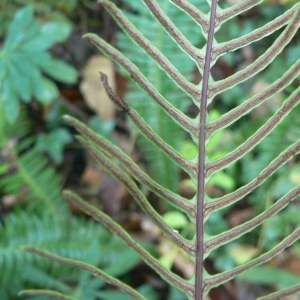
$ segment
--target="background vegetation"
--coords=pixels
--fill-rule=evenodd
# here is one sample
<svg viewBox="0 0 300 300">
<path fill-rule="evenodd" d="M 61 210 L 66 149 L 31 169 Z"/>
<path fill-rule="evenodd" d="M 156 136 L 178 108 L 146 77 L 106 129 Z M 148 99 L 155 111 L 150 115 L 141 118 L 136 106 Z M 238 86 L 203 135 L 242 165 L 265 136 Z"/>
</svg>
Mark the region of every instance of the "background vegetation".
<svg viewBox="0 0 300 300">
<path fill-rule="evenodd" d="M 143 140 L 121 112 L 113 110 L 99 110 L 92 105 L 91 94 L 101 93 L 98 71 L 110 73 L 118 94 L 131 103 L 165 140 L 177 147 L 187 159 L 195 156 L 197 148 L 168 118 L 161 110 L 149 103 L 137 87 L 127 83 L 127 74 L 115 68 L 102 58 L 90 73 L 87 64 L 96 54 L 80 36 L 87 32 L 95 32 L 116 45 L 146 73 L 163 96 L 174 100 L 173 105 L 195 116 L 195 108 L 192 102 L 175 93 L 172 84 L 156 65 L 151 61 L 120 32 L 106 13 L 94 1 L 82 0 L 63 1 L 59 4 L 48 1 L 5 0 L 1 3 L 0 26 L 0 217 L 0 299 L 16 299 L 21 289 L 37 287 L 50 288 L 81 299 L 127 299 L 125 295 L 84 271 L 62 266 L 21 251 L 20 246 L 31 244 L 52 252 L 100 266 L 109 274 L 120 277 L 150 299 L 186 299 L 180 292 L 166 285 L 140 261 L 138 255 L 77 209 L 68 205 L 61 195 L 62 189 L 67 188 L 75 191 L 110 214 L 139 239 L 168 267 L 187 277 L 193 273 L 193 264 L 177 249 L 172 247 L 155 229 L 138 209 L 125 189 L 103 172 L 73 138 L 74 131 L 63 123 L 61 116 L 67 113 L 75 116 L 120 146 L 151 175 L 171 190 L 190 198 L 196 192 L 192 182 L 165 156 Z M 290 144 L 298 140 L 300 135 L 299 106 L 251 153 L 244 157 L 238 165 L 213 177 L 208 186 L 208 193 L 213 197 L 221 196 L 255 177 L 261 169 Z M 211 272 L 226 270 L 246 261 L 281 241 L 291 229 L 300 225 L 298 213 L 299 206 L 296 201 L 255 231 L 215 252 L 207 264 Z M 253 193 L 239 204 L 212 215 L 208 222 L 207 233 L 215 234 L 240 223 L 259 213 L 300 182 L 299 158 L 297 158 L 267 180 L 257 193 Z M 284 288 L 300 281 L 300 244 L 296 244 L 266 266 L 256 268 L 242 276 L 245 282 L 234 282 L 216 289 L 209 295 L 211 299 L 254 299 L 250 292 L 254 286 L 264 289 Z M 211 159 L 220 157 L 244 141 L 263 124 L 265 117 L 272 114 L 299 85 L 300 80 L 298 76 L 288 89 L 275 95 L 269 103 L 225 131 L 215 135 L 209 145 L 208 152 Z M 244 93 L 250 94 L 265 87 L 300 58 L 300 40 L 298 36 L 260 77 L 255 77 L 251 83 L 231 90 L 225 96 L 221 95 L 209 112 L 212 119 L 239 104 Z M 127 5 L 132 1 L 122 1 L 121 5 L 131 20 L 161 51 L 172 53 L 173 61 L 178 69 L 196 82 L 199 74 L 181 58 L 172 41 L 149 15 L 148 9 L 138 3 L 134 7 Z M 218 35 L 221 42 L 250 32 L 284 12 L 296 1 L 268 1 L 228 23 Z M 218 62 L 213 71 L 215 78 L 221 79 L 232 74 L 257 57 L 272 43 L 276 34 L 234 54 L 229 53 Z M 168 222 L 189 236 L 193 230 L 184 215 L 165 205 L 149 192 L 148 197 Z M 195 33 L 182 14 L 174 16 L 178 21 L 178 27 L 199 46 L 204 42 Z M 104 96 L 96 99 L 96 107 L 110 106 Z M 222 6 L 232 5 L 231 1 L 223 1 Z M 207 10 L 206 2 L 202 2 L 203 10 Z M 254 121 L 256 126 L 249 126 L 249 121 Z M 168 1 L 163 1 L 167 9 Z M 88 84 L 88 93 L 84 84 Z"/>
</svg>

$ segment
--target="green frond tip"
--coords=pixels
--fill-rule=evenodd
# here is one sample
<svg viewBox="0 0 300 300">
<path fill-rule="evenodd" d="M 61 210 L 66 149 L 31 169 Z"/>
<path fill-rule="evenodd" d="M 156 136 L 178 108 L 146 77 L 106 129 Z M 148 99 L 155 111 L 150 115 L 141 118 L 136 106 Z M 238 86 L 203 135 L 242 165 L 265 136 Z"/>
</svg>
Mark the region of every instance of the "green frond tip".
<svg viewBox="0 0 300 300">
<path fill-rule="evenodd" d="M 76 298 L 62 294 L 63 293 L 55 292 L 50 290 L 46 290 L 40 289 L 42 290 L 26 290 L 22 291 L 17 295 L 22 296 L 33 296 L 33 297 L 37 296 L 52 297 L 57 299 L 66 300 L 78 300 L 80 299 Z"/>
<path fill-rule="evenodd" d="M 95 34 L 88 33 L 86 34 L 85 34 L 81 37 L 84 39 L 89 38 L 91 36 L 97 37 L 97 35 Z"/>
</svg>

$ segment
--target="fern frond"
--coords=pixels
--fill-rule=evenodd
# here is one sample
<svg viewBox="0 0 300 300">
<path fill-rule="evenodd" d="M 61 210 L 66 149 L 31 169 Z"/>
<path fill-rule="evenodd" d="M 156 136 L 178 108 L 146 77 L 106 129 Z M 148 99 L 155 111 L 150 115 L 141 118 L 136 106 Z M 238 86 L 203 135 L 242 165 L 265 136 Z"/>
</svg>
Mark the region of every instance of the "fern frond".
<svg viewBox="0 0 300 300">
<path fill-rule="evenodd" d="M 7 194 L 12 194 L 18 197 L 23 197 L 32 207 L 36 207 L 40 204 L 44 205 L 43 209 L 48 210 L 56 214 L 62 212 L 62 207 L 66 210 L 66 206 L 61 197 L 61 178 L 56 173 L 55 169 L 49 165 L 49 160 L 39 151 L 33 146 L 33 138 L 29 137 L 30 125 L 26 114 L 22 112 L 16 124 L 10 124 L 3 118 L 0 122 L 0 132 L 2 132 L 2 139 L 1 143 L 3 148 L 8 146 L 10 140 L 14 139 L 18 142 L 12 147 L 8 147 L 8 152 L 3 159 L 2 164 L 9 163 L 11 170 L 4 169 L 0 174 L 1 178 L 0 183 L 0 189 Z"/>
<path fill-rule="evenodd" d="M 141 256 L 143 260 L 165 280 L 185 293 L 189 299 L 203 300 L 212 288 L 236 278 L 246 271 L 269 261 L 300 238 L 300 229 L 297 225 L 293 232 L 287 231 L 286 236 L 271 247 L 259 249 L 260 255 L 228 270 L 215 274 L 208 274 L 204 266 L 204 260 L 213 256 L 213 251 L 251 233 L 255 234 L 255 227 L 263 226 L 300 195 L 299 185 L 294 184 L 289 190 L 285 189 L 252 218 L 233 228 L 227 228 L 214 235 L 209 235 L 206 227 L 212 214 L 222 214 L 221 209 L 237 203 L 242 199 L 251 198 L 259 190 L 264 188 L 265 182 L 273 176 L 278 176 L 288 162 L 300 152 L 300 144 L 298 136 L 288 139 L 265 157 L 249 176 L 244 176 L 236 190 L 217 198 L 212 198 L 207 192 L 206 187 L 212 176 L 245 162 L 249 155 L 255 156 L 265 147 L 264 143 L 275 138 L 277 132 L 285 133 L 282 129 L 296 109 L 300 99 L 300 87 L 290 85 L 300 74 L 300 62 L 299 58 L 263 90 L 251 96 L 246 91 L 241 93 L 240 104 L 214 120 L 208 119 L 208 104 L 217 105 L 216 96 L 222 101 L 224 95 L 240 85 L 244 87 L 246 82 L 255 81 L 258 75 L 268 71 L 268 66 L 274 66 L 277 59 L 299 32 L 300 20 L 300 5 L 297 3 L 281 15 L 262 26 L 243 36 L 219 43 L 218 31 L 225 25 L 227 21 L 261 3 L 261 0 L 247 0 L 228 8 L 221 8 L 216 0 L 212 0 L 208 7 L 209 13 L 198 10 L 198 2 L 177 0 L 159 2 L 152 0 L 143 0 L 148 10 L 143 8 L 141 2 L 132 3 L 126 1 L 129 7 L 133 7 L 135 15 L 129 11 L 123 12 L 109 0 L 99 1 L 116 21 L 128 37 L 120 34 L 119 41 L 124 43 L 122 47 L 128 58 L 96 36 L 91 34 L 86 36 L 99 50 L 112 59 L 132 77 L 139 87 L 131 86 L 130 101 L 123 102 L 110 88 L 105 75 L 101 75 L 106 90 L 112 101 L 127 113 L 142 134 L 152 143 L 156 144 L 157 159 L 163 159 L 162 152 L 176 163 L 178 168 L 185 170 L 197 187 L 197 193 L 191 201 L 183 198 L 167 185 L 158 177 L 146 175 L 129 157 L 102 137 L 98 136 L 78 121 L 67 116 L 66 121 L 76 128 L 81 135 L 78 139 L 92 154 L 105 170 L 124 184 L 148 217 L 175 246 L 181 248 L 195 263 L 195 275 L 187 281 L 164 267 L 111 218 L 69 191 L 64 194 L 66 198 L 120 237 Z M 209 159 L 207 146 L 211 141 L 213 134 L 232 125 L 239 127 L 238 120 L 271 99 L 274 93 L 282 93 L 282 105 L 265 117 L 264 121 L 256 123 L 234 148 L 216 159 Z M 261 40 L 271 36 L 272 44 L 245 67 L 225 79 L 215 80 L 211 71 L 218 59 L 229 51 L 235 51 Z M 145 186 L 187 214 L 192 225 L 197 230 L 195 235 L 190 241 L 177 232 L 154 210 L 136 181 Z M 192 159 L 186 159 L 181 155 L 171 131 L 177 132 L 176 126 L 181 134 L 186 133 L 198 147 L 198 155 Z M 190 36 L 178 19 L 179 14 L 194 24 L 198 34 L 202 33 L 205 38 L 201 42 Z M 184 114 L 185 107 L 176 100 L 184 102 L 189 98 L 193 100 L 201 113 L 194 120 Z M 277 296 L 288 295 L 299 290 L 298 285 L 263 298 L 275 300 Z M 189 73 L 193 67 L 197 68 L 202 77 L 199 84 L 193 83 Z M 135 105 L 134 101 L 145 96 L 153 98 L 155 104 Z M 158 173 L 164 176 L 170 176 L 169 169 Z M 166 125 L 171 121 L 175 123 L 167 129 L 161 125 Z M 157 121 L 167 116 L 167 123 Z M 159 30 L 149 30 L 150 26 L 156 26 Z M 179 95 L 168 93 L 165 89 L 171 90 Z M 148 107 L 146 114 L 140 111 Z M 159 170 L 157 162 L 152 164 Z M 185 68 L 180 66 L 187 61 Z M 159 37 L 153 38 L 158 31 Z M 201 47 L 205 39 L 206 45 Z M 139 18 L 139 14 L 145 18 Z"/>
<path fill-rule="evenodd" d="M 25 283 L 33 283 L 43 287 L 53 288 L 65 294 L 71 295 L 72 288 L 66 283 L 72 280 L 75 282 L 79 280 L 79 271 L 64 267 L 59 264 L 49 260 L 39 258 L 35 255 L 23 251 L 21 248 L 27 245 L 32 245 L 46 251 L 50 251 L 58 255 L 62 255 L 66 257 L 101 266 L 109 274 L 115 276 L 119 276 L 133 267 L 139 260 L 138 256 L 132 251 L 124 246 L 124 243 L 119 239 L 113 238 L 103 227 L 99 227 L 93 222 L 75 218 L 71 216 L 67 218 L 62 218 L 58 215 L 45 214 L 41 217 L 34 214 L 24 213 L 11 213 L 0 228 L 0 267 L 1 271 L 0 278 L 0 283 L 1 289 L 5 288 L 16 292 L 17 288 L 24 287 Z M 123 256 L 127 257 L 126 261 L 122 262 L 116 253 L 123 252 Z"/>
<path fill-rule="evenodd" d="M 43 203 L 43 209 L 46 209 L 56 214 L 62 211 L 61 184 L 60 185 L 61 179 L 56 173 L 53 167 L 49 167 L 49 162 L 44 155 L 34 148 L 22 154 L 20 157 L 13 155 L 11 163 L 16 166 L 16 171 L 9 175 L 1 174 L 5 176 L 0 183 L 0 188 L 6 193 L 12 193 L 16 195 L 20 193 L 22 188 L 26 187 L 28 190 L 26 196 L 30 205 L 37 208 L 39 204 Z"/>
</svg>

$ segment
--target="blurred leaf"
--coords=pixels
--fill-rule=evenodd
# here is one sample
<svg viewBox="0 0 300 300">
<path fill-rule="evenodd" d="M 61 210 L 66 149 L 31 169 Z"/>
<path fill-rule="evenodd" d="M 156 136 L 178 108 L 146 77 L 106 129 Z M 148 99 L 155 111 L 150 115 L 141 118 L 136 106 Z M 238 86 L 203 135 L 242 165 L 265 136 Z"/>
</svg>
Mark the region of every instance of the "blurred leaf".
<svg viewBox="0 0 300 300">
<path fill-rule="evenodd" d="M 181 291 L 172 286 L 171 286 L 169 290 L 169 294 L 168 295 L 167 300 L 187 300 L 187 296 Z"/>
<path fill-rule="evenodd" d="M 40 64 L 44 72 L 54 79 L 66 83 L 75 83 L 77 79 L 77 74 L 78 76 L 76 69 L 69 65 L 63 61 L 52 58 L 48 60 L 43 60 Z"/>
<path fill-rule="evenodd" d="M 147 299 L 155 300 L 159 300 L 160 298 L 160 296 L 154 288 L 149 284 L 144 284 L 138 288 L 138 291 Z"/>
<path fill-rule="evenodd" d="M 220 253 L 218 251 L 214 256 L 212 253 L 212 258 L 214 262 L 214 265 L 218 271 L 224 271 L 232 269 L 236 266 L 236 263 L 232 256 L 229 253 L 230 250 L 228 248 L 230 247 L 224 247 L 227 249 Z"/>
<path fill-rule="evenodd" d="M 98 297 L 103 300 L 114 300 L 118 299 L 127 300 L 133 300 L 135 299 L 131 296 L 120 291 L 102 291 L 97 293 Z"/>
<path fill-rule="evenodd" d="M 15 122 L 18 116 L 20 108 L 19 102 L 17 97 L 14 92 L 10 82 L 7 80 L 3 80 L 1 85 L 2 91 L 2 99 L 0 98 L 3 102 L 3 110 L 7 119 L 9 122 L 11 124 Z"/>
<path fill-rule="evenodd" d="M 38 135 L 37 140 L 36 147 L 38 150 L 47 152 L 54 161 L 54 162 L 58 164 L 62 162 L 63 156 L 63 152 L 64 146 L 72 141 L 72 137 L 70 133 L 65 129 L 61 128 L 54 130 L 47 134 L 43 133 Z"/>
<path fill-rule="evenodd" d="M 280 58 L 275 59 L 268 69 L 267 70 L 264 75 L 264 79 L 269 82 L 273 82 L 278 78 L 285 72 L 287 67 L 286 60 L 284 57 L 280 57 Z"/>
<path fill-rule="evenodd" d="M 221 171 L 213 175 L 212 176 L 209 181 L 208 184 L 210 186 L 217 186 L 227 191 L 232 191 L 235 185 L 235 179 L 233 178 L 229 175 L 224 172 Z"/>
<path fill-rule="evenodd" d="M 227 221 L 223 216 L 221 212 L 216 212 L 211 214 L 207 222 L 207 226 L 206 230 L 207 234 L 212 235 L 216 235 L 227 230 L 229 226 Z"/>
<path fill-rule="evenodd" d="M 59 93 L 59 91 L 56 85 L 51 81 L 45 77 L 41 77 L 40 80 L 39 84 L 36 88 L 35 92 L 35 96 L 36 96 L 40 103 L 44 104 L 48 104 L 50 103 L 58 97 Z"/>
<path fill-rule="evenodd" d="M 48 23 L 42 26 L 41 31 L 41 35 L 45 37 L 53 44 L 61 42 L 65 40 L 70 35 L 71 31 L 71 27 L 65 23 L 51 22 L 52 23 Z"/>
<path fill-rule="evenodd" d="M 50 53 L 46 51 L 56 43 L 65 40 L 71 32 L 71 26 L 55 22 L 45 24 L 41 26 L 40 22 L 34 19 L 33 6 L 28 6 L 19 10 L 15 15 L 9 27 L 2 51 L 0 53 L 0 73 L 5 83 L 0 84 L 0 98 L 3 103 L 3 110 L 7 119 L 12 122 L 18 117 L 20 101 L 27 103 L 31 101 L 33 96 L 42 104 L 48 104 L 57 98 L 59 94 L 57 86 L 49 79 L 43 76 L 41 71 L 43 71 L 55 79 L 68 83 L 74 83 L 77 79 L 77 71 L 66 63 L 52 57 Z"/>
<path fill-rule="evenodd" d="M 116 277 L 125 274 L 129 271 L 140 261 L 140 257 L 137 253 L 127 246 L 127 244 L 117 236 L 114 235 L 109 237 L 108 241 L 102 241 L 99 247 L 99 251 L 101 254 L 103 269 L 109 274 Z"/>
<path fill-rule="evenodd" d="M 198 152 L 198 148 L 196 144 L 191 141 L 187 140 L 186 140 L 181 144 L 180 153 L 184 158 L 189 159 L 194 159 L 196 156 Z"/>
<path fill-rule="evenodd" d="M 95 116 L 91 118 L 90 117 L 89 124 L 90 128 L 92 129 L 99 134 L 100 134 L 104 137 L 110 140 L 112 140 L 111 133 L 115 127 L 115 125 L 116 125 L 114 120 L 103 120 L 98 117 L 99 116 Z"/>
<path fill-rule="evenodd" d="M 292 66 L 300 57 L 300 53 L 299 55 L 300 49 L 300 44 L 299 42 L 295 45 L 291 45 L 293 46 L 288 47 L 287 52 L 287 56 L 286 54 L 287 60 L 287 66 Z"/>
<path fill-rule="evenodd" d="M 7 38 L 4 44 L 4 48 L 6 51 L 10 51 L 18 46 L 23 40 L 26 34 L 27 29 L 32 21 L 33 17 L 33 8 L 32 6 L 28 6 L 18 11 L 15 16 L 9 27 Z"/>
<path fill-rule="evenodd" d="M 248 270 L 240 276 L 242 278 L 249 281 L 256 282 L 262 284 L 277 284 L 280 289 L 288 287 L 293 285 L 299 283 L 299 277 L 290 273 L 286 271 L 275 268 L 273 268 L 266 266 L 259 266 Z"/>
<path fill-rule="evenodd" d="M 249 261 L 253 258 L 259 254 L 259 249 L 251 245 L 236 245 L 230 249 L 230 253 L 238 265 L 243 264 Z"/>
<path fill-rule="evenodd" d="M 18 70 L 18 66 L 17 66 L 12 62 L 8 65 L 8 69 L 10 80 L 15 83 L 14 84 L 13 88 L 18 96 L 20 98 L 25 102 L 29 102 L 31 98 L 31 94 L 32 92 L 30 84 L 29 78 L 25 76 Z"/>
<path fill-rule="evenodd" d="M 163 219 L 166 224 L 174 228 L 178 229 L 183 227 L 187 225 L 188 224 L 188 220 L 186 218 L 183 213 L 176 211 L 169 211 L 163 215 Z"/>
<path fill-rule="evenodd" d="M 1 164 L 0 165 L 0 174 L 4 174 L 9 168 L 10 167 L 9 163 L 3 163 Z M 0 147 L 2 147 L 2 145 L 0 142 Z"/>
<path fill-rule="evenodd" d="M 2 58 L 5 54 L 1 51 L 0 52 L 0 74 L 1 78 L 4 78 L 6 76 L 7 70 L 7 66 L 6 66 L 7 64 L 5 60 L 3 58 L 1 61 L 1 56 Z"/>
<path fill-rule="evenodd" d="M 67 108 L 62 101 L 57 100 L 52 104 L 51 108 L 46 116 L 46 120 L 50 129 L 53 127 L 57 127 L 58 121 L 61 122 L 63 121 L 59 119 L 64 115 L 68 113 L 68 109 Z"/>
</svg>

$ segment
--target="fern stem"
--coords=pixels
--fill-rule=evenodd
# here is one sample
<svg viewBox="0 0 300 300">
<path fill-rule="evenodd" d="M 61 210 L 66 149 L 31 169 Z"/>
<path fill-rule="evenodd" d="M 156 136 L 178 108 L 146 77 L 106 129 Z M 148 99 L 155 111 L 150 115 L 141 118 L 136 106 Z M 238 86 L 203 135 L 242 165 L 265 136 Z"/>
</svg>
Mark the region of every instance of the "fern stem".
<svg viewBox="0 0 300 300">
<path fill-rule="evenodd" d="M 228 20 L 241 13 L 245 11 L 262 2 L 264 0 L 245 0 L 238 4 L 225 10 L 217 15 L 217 26 L 221 25 L 219 24 L 221 23 Z"/>
<path fill-rule="evenodd" d="M 216 14 L 217 0 L 212 0 L 211 7 L 210 20 L 205 58 L 202 87 L 202 95 L 201 99 L 199 133 L 199 158 L 198 165 L 199 165 L 198 174 L 197 207 L 196 232 L 196 262 L 195 293 L 195 299 L 203 299 L 203 286 L 204 252 L 204 214 L 205 182 L 205 173 L 206 151 L 206 119 L 208 95 L 209 80 L 211 64 L 211 58 L 214 36 L 215 22 Z"/>
<path fill-rule="evenodd" d="M 100 2 L 111 15 L 120 26 L 123 30 L 126 33 L 137 43 L 158 63 L 162 69 L 166 71 L 166 74 L 172 78 L 182 89 L 196 99 L 199 99 L 200 94 L 199 90 L 196 86 L 185 79 L 179 72 L 161 52 L 149 42 L 121 12 L 114 4 L 107 0 L 101 0 Z"/>
<path fill-rule="evenodd" d="M 142 119 L 138 114 L 123 101 L 116 95 L 112 89 L 108 84 L 106 75 L 100 72 L 101 76 L 101 80 L 103 84 L 107 94 L 113 103 L 114 103 L 119 107 L 124 110 L 139 129 L 144 135 L 147 138 L 154 143 L 162 150 L 167 154 L 178 164 L 189 173 L 195 176 L 196 175 L 197 167 L 195 164 L 185 159 L 175 151 L 167 144 L 156 134 L 152 130 Z"/>
<path fill-rule="evenodd" d="M 62 300 L 80 300 L 77 298 L 71 297 L 58 292 L 53 291 L 49 290 L 28 290 L 30 289 L 22 291 L 19 294 L 19 296 L 33 296 L 33 297 L 37 296 L 50 297 Z"/>
<path fill-rule="evenodd" d="M 223 91 L 249 79 L 259 72 L 267 67 L 276 57 L 290 41 L 296 33 L 300 23 L 300 7 L 298 4 L 297 9 L 290 23 L 273 44 L 268 49 L 268 50 L 255 61 L 246 68 L 227 78 L 218 82 L 210 87 L 209 92 L 209 97 L 215 96 Z"/>
<path fill-rule="evenodd" d="M 157 195 L 164 198 L 165 200 L 174 205 L 179 209 L 189 214 L 193 217 L 195 217 L 195 204 L 189 203 L 187 199 L 183 198 L 176 194 L 162 187 L 154 181 L 142 170 L 136 165 L 132 159 L 113 145 L 108 141 L 101 137 L 97 135 L 91 130 L 83 124 L 77 120 L 69 116 L 65 116 L 64 119 L 67 123 L 75 128 L 79 132 L 89 140 L 95 143 L 98 147 L 108 155 L 110 154 L 125 166 L 134 176 L 137 180 L 145 185 Z"/>
<path fill-rule="evenodd" d="M 300 194 L 300 186 L 291 191 L 272 205 L 264 212 L 259 215 L 253 219 L 243 224 L 225 232 L 213 238 L 209 238 L 205 244 L 205 252 L 209 252 L 217 247 L 221 246 L 223 244 L 227 243 L 236 239 L 247 232 L 248 232 L 261 224 L 266 220 L 281 210 L 293 200 Z"/>
<path fill-rule="evenodd" d="M 228 113 L 224 115 L 217 120 L 207 125 L 207 129 L 206 134 L 207 139 L 216 131 L 227 126 L 231 124 L 250 111 L 268 99 L 276 93 L 280 91 L 284 88 L 298 76 L 300 71 L 300 60 L 298 60 L 283 76 L 265 89 L 237 107 L 233 109 Z"/>
<path fill-rule="evenodd" d="M 183 0 L 170 0 L 174 3 L 180 8 L 189 14 L 202 28 L 205 33 L 208 33 L 209 23 L 207 19 L 204 14 L 187 1 Z"/>
<path fill-rule="evenodd" d="M 300 238 L 300 227 L 287 237 L 280 243 L 276 246 L 274 248 L 249 262 L 232 270 L 221 273 L 213 276 L 205 281 L 205 285 L 204 289 L 206 290 L 219 285 L 237 276 L 251 268 L 266 262 L 273 258 Z"/>
<path fill-rule="evenodd" d="M 136 242 L 123 228 L 111 219 L 111 218 L 95 207 L 83 201 L 80 197 L 69 191 L 64 192 L 64 197 L 92 217 L 97 221 L 101 223 L 110 231 L 115 233 L 129 245 L 133 249 L 140 255 L 143 260 L 163 278 L 167 281 L 192 297 L 194 293 L 193 286 L 175 274 L 174 274 L 166 269 L 153 257 Z"/>
<path fill-rule="evenodd" d="M 297 284 L 293 286 L 282 290 L 278 292 L 275 292 L 271 294 L 264 296 L 258 298 L 257 300 L 270 300 L 283 299 L 287 297 L 297 293 L 300 292 L 300 285 L 298 284 Z"/>
<path fill-rule="evenodd" d="M 117 169 L 117 168 L 109 158 L 102 153 L 101 154 L 93 149 L 93 147 L 86 142 L 80 137 L 77 138 L 81 143 L 99 162 L 103 168 L 120 182 L 124 184 L 127 188 L 131 195 L 134 197 L 141 208 L 146 214 L 162 231 L 165 235 L 175 243 L 178 247 L 182 248 L 192 254 L 195 252 L 194 245 L 181 237 L 171 228 L 167 225 L 165 223 L 160 216 L 152 207 L 133 181 L 123 172 Z"/>
<path fill-rule="evenodd" d="M 300 90 L 300 86 L 280 108 L 275 115 L 268 120 L 265 125 L 261 127 L 261 128 L 234 151 L 230 153 L 221 159 L 215 161 L 209 164 L 208 163 L 206 176 L 209 176 L 216 171 L 222 169 L 240 158 L 248 152 L 255 146 L 277 126 L 280 122 L 295 106 L 299 104 Z"/>
<path fill-rule="evenodd" d="M 146 300 L 142 295 L 132 288 L 126 284 L 115 278 L 109 275 L 105 272 L 97 268 L 90 264 L 76 260 L 63 257 L 35 247 L 26 246 L 21 248 L 28 252 L 33 253 L 53 261 L 66 265 L 73 267 L 77 267 L 83 270 L 87 271 L 96 276 L 104 280 L 108 283 L 116 287 L 126 293 L 139 300 Z"/>
<path fill-rule="evenodd" d="M 175 122 L 182 126 L 185 130 L 189 131 L 193 136 L 196 136 L 198 130 L 197 125 L 192 122 L 189 118 L 163 98 L 149 81 L 139 70 L 135 65 L 126 58 L 117 50 L 112 47 L 104 41 L 94 34 L 88 34 L 84 36 L 99 49 L 104 54 L 113 60 L 121 66 L 130 73 L 130 75 L 141 88 L 159 105 L 163 108 L 165 112 L 173 118 Z"/>
<path fill-rule="evenodd" d="M 290 9 L 282 15 L 278 17 L 264 26 L 260 28 L 255 30 L 250 33 L 243 36 L 227 42 L 222 43 L 214 48 L 213 53 L 212 59 L 215 60 L 221 53 L 225 53 L 230 51 L 234 51 L 238 49 L 251 43 L 261 39 L 271 34 L 283 26 L 290 21 L 297 8 L 296 4 L 295 6 Z"/>
<path fill-rule="evenodd" d="M 145 3 L 156 18 L 170 35 L 186 52 L 188 54 L 202 67 L 203 67 L 204 55 L 192 45 L 176 27 L 174 24 L 163 11 L 156 3 L 155 1 L 151 0 L 144 0 L 144 4 Z"/>
<path fill-rule="evenodd" d="M 284 152 L 282 153 L 276 158 L 263 170 L 262 170 L 258 176 L 246 185 L 240 188 L 236 191 L 221 198 L 208 203 L 205 206 L 205 211 L 204 215 L 206 217 L 212 212 L 226 206 L 234 203 L 243 197 L 244 197 L 260 185 L 285 163 L 292 158 L 292 157 L 300 152 L 300 142 L 296 142 Z"/>
</svg>

